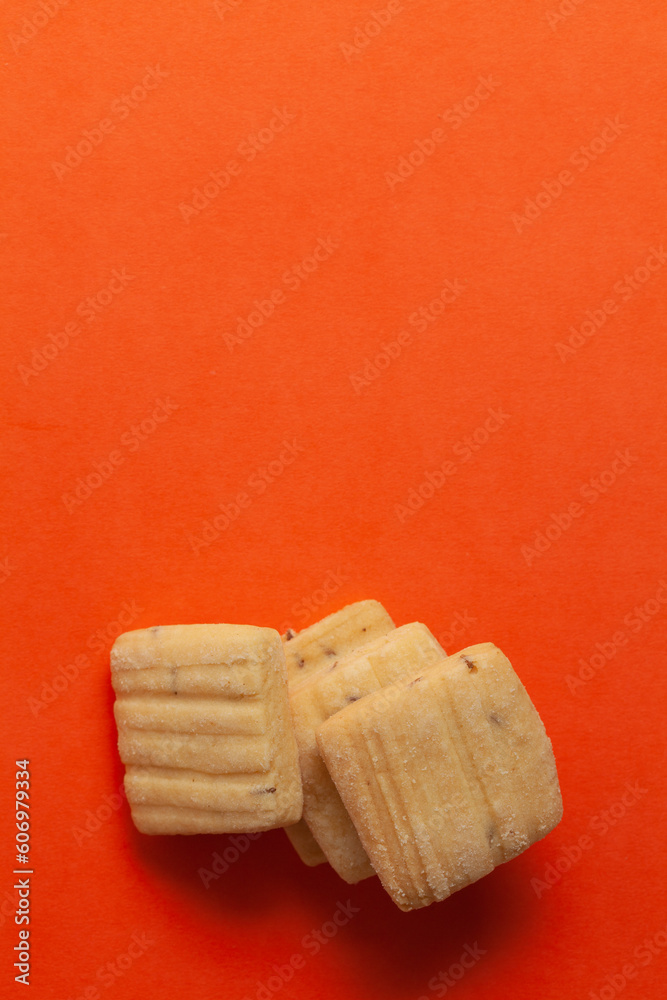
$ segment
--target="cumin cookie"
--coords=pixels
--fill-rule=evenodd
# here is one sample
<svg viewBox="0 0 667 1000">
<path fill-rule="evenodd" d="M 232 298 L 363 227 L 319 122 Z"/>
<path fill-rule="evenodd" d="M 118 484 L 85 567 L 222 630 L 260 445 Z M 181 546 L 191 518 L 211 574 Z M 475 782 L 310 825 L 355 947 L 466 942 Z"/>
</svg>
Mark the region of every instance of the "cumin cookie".
<svg viewBox="0 0 667 1000">
<path fill-rule="evenodd" d="M 117 638 L 111 652 L 112 681 L 116 696 L 114 711 L 118 728 L 120 757 L 126 766 L 125 787 L 134 823 L 141 832 L 152 834 L 188 834 L 262 831 L 299 821 L 302 810 L 301 780 L 287 692 L 286 666 L 281 639 L 276 630 L 244 625 L 217 624 L 164 626 L 127 632 Z"/>
<path fill-rule="evenodd" d="M 330 864 L 345 881 L 354 883 L 375 874 L 354 826 L 322 758 L 317 744 L 316 733 L 321 724 L 348 705 L 397 680 L 412 676 L 444 660 L 445 652 L 424 624 L 412 623 L 395 629 L 367 644 L 330 665 L 314 672 L 292 691 L 290 696 L 304 792 L 303 818 Z"/>
<path fill-rule="evenodd" d="M 316 735 L 320 751 L 374 868 L 394 902 L 404 911 L 426 906 L 475 881 L 549 833 L 562 817 L 562 803 L 552 748 L 539 715 L 507 658 L 491 642 L 467 648 L 407 681 L 397 682 L 341 710 L 321 725 Z"/>
</svg>

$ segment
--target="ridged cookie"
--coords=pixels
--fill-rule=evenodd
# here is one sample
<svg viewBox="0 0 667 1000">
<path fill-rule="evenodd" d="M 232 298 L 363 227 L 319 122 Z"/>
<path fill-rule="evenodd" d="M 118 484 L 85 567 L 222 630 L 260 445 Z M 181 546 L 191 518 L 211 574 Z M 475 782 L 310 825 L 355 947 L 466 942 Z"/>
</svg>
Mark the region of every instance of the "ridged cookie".
<svg viewBox="0 0 667 1000">
<path fill-rule="evenodd" d="M 355 883 L 374 874 L 374 870 L 336 788 L 321 757 L 316 739 L 316 731 L 324 721 L 350 704 L 388 684 L 431 667 L 445 658 L 445 652 L 424 624 L 412 622 L 366 644 L 347 656 L 322 669 L 316 671 L 289 693 L 298 748 L 304 795 L 303 819 L 331 865 L 345 881 Z"/>
<path fill-rule="evenodd" d="M 365 600 L 347 606 L 317 622 L 300 632 L 295 633 L 290 630 L 283 637 L 290 685 L 300 682 L 312 672 L 332 663 L 361 645 L 392 630 L 395 626 L 389 615 L 380 603 L 374 600 Z"/>
<path fill-rule="evenodd" d="M 440 900 L 491 871 L 497 865 L 512 858 L 554 829 L 562 815 L 562 805 L 552 748 L 540 718 L 507 658 L 491 643 L 469 647 L 410 680 L 397 682 L 345 708 L 322 724 L 316 736 L 319 748 L 382 884 L 402 910 L 411 910 Z"/>
<path fill-rule="evenodd" d="M 393 622 L 381 604 L 374 600 L 365 600 L 345 607 L 298 633 L 289 630 L 283 637 L 288 673 L 290 691 L 314 672 L 331 664 L 336 658 L 342 656 L 368 641 L 386 633 L 394 628 Z M 300 823 L 285 830 L 293 846 L 306 865 L 315 866 L 326 861 L 324 854 L 305 823 Z"/>
<path fill-rule="evenodd" d="M 126 766 L 125 787 L 135 826 L 147 834 L 182 834 L 263 831 L 300 820 L 302 808 L 302 790 L 288 697 L 286 670 L 282 642 L 276 630 L 251 626 L 219 624 L 161 626 L 129 632 L 118 637 L 111 651 L 112 682 L 117 698 L 114 708 L 118 729 L 120 757 Z"/>
</svg>

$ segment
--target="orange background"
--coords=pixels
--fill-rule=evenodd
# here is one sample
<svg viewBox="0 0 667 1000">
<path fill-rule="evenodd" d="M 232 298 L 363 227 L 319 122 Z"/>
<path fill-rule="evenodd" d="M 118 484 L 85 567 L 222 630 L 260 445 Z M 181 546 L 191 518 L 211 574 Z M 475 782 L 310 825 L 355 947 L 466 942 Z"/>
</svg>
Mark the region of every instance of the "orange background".
<svg viewBox="0 0 667 1000">
<path fill-rule="evenodd" d="M 661 4 L 620 0 L 534 3 L 346 3 L 269 2 L 137 4 L 11 0 L 1 15 L 6 204 L 2 221 L 7 526 L 1 550 L 4 652 L 1 995 L 21 994 L 13 980 L 14 759 L 31 758 L 33 997 L 233 997 L 357 997 L 399 1000 L 444 995 L 428 984 L 475 944 L 485 953 L 453 989 L 457 998 L 611 996 L 628 962 L 637 965 L 623 995 L 658 998 L 667 974 L 665 890 L 664 582 L 665 276 L 664 110 L 667 25 Z M 546 723 L 558 761 L 566 816 L 551 836 L 472 887 L 422 912 L 400 914 L 374 879 L 349 888 L 327 868 L 305 869 L 280 830 L 263 835 L 206 890 L 197 872 L 228 844 L 227 837 L 147 838 L 134 833 L 126 804 L 112 810 L 122 773 L 115 747 L 107 653 L 114 636 L 129 626 L 224 621 L 299 627 L 365 596 L 381 599 L 397 623 L 425 621 L 449 648 L 492 639 L 509 655 Z M 349 900 L 360 911 L 314 956 L 303 942 Z M 108 973 L 135 933 L 147 944 L 128 969 Z M 288 984 L 265 986 L 293 953 L 305 961 Z M 274 311 L 244 340 L 237 326 L 259 307 L 267 312 Z"/>
</svg>

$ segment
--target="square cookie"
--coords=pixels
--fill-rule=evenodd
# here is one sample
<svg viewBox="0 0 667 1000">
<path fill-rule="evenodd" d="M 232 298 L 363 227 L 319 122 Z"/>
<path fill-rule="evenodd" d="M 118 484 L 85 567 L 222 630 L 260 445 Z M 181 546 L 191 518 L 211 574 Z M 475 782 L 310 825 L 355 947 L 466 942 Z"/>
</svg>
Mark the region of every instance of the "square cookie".
<svg viewBox="0 0 667 1000">
<path fill-rule="evenodd" d="M 300 632 L 288 631 L 283 638 L 290 686 L 300 682 L 312 672 L 332 663 L 361 645 L 394 629 L 394 623 L 382 605 L 374 600 L 365 600 L 347 606 L 317 622 Z"/>
<path fill-rule="evenodd" d="M 372 639 L 393 630 L 394 624 L 387 612 L 380 603 L 374 600 L 365 600 L 347 606 L 317 622 L 300 632 L 288 631 L 283 637 L 288 673 L 290 691 L 313 673 L 324 667 L 330 666 L 333 661 Z M 287 836 L 303 862 L 311 867 L 326 862 L 325 856 L 310 831 L 306 823 L 302 821 L 291 827 L 286 827 Z"/>
<path fill-rule="evenodd" d="M 317 729 L 326 720 L 350 704 L 388 684 L 426 669 L 445 659 L 445 652 L 424 624 L 411 623 L 391 631 L 327 666 L 312 673 L 290 693 L 290 697 L 301 770 L 304 794 L 303 818 L 330 864 L 345 881 L 354 883 L 375 874 L 355 828 L 323 761 L 316 740 Z"/>
<path fill-rule="evenodd" d="M 418 908 L 443 899 L 512 858 L 549 833 L 562 817 L 562 804 L 552 747 L 539 716 L 507 658 L 491 642 L 467 648 L 414 678 L 392 684 L 341 710 L 321 725 L 316 735 L 319 749 L 374 868 L 392 899 L 403 910 Z"/>
<path fill-rule="evenodd" d="M 112 682 L 116 695 L 114 712 L 118 728 L 120 757 L 126 766 L 125 787 L 134 823 L 141 832 L 151 834 L 183 834 L 263 831 L 300 820 L 302 809 L 302 793 L 297 752 L 287 694 L 286 666 L 280 635 L 273 629 L 242 625 L 218 624 L 160 626 L 128 632 L 118 637 L 111 651 Z"/>
</svg>

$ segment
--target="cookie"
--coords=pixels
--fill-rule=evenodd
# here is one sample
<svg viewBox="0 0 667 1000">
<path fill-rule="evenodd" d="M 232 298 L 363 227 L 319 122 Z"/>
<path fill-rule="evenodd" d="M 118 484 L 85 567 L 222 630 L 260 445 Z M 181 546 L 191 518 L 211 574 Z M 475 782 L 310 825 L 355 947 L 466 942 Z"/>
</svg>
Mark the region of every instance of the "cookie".
<svg viewBox="0 0 667 1000">
<path fill-rule="evenodd" d="M 290 629 L 283 637 L 290 690 L 320 668 L 329 666 L 338 657 L 342 656 L 368 641 L 393 629 L 394 625 L 388 614 L 378 601 L 366 600 L 345 607 L 298 633 Z M 305 823 L 300 823 L 285 830 L 291 843 L 305 864 L 312 866 L 325 862 L 325 856 Z"/>
<path fill-rule="evenodd" d="M 132 631 L 119 636 L 111 651 L 112 684 L 116 693 L 114 712 L 118 728 L 120 758 L 126 766 L 125 787 L 135 826 L 147 834 L 183 834 L 263 831 L 299 821 L 302 810 L 302 788 L 287 692 L 286 666 L 281 639 L 276 630 L 243 625 L 216 624 L 163 626 Z"/>
<path fill-rule="evenodd" d="M 289 694 L 298 748 L 304 795 L 303 818 L 330 864 L 346 882 L 355 883 L 374 874 L 374 870 L 336 788 L 321 757 L 316 739 L 316 731 L 322 723 L 349 704 L 390 683 L 429 668 L 445 658 L 445 652 L 424 624 L 412 623 L 391 631 L 327 666 L 313 672 Z"/>
<path fill-rule="evenodd" d="M 394 902 L 403 910 L 415 909 L 443 899 L 511 859 L 550 832 L 562 817 L 562 804 L 552 747 L 539 716 L 506 656 L 490 642 L 468 648 L 408 680 L 399 681 L 347 706 L 324 722 L 316 732 L 319 749 L 374 868 Z"/>
<path fill-rule="evenodd" d="M 382 605 L 374 600 L 365 600 L 347 606 L 317 622 L 300 632 L 289 631 L 283 636 L 289 683 L 299 683 L 311 673 L 331 663 L 369 641 L 392 630 L 394 623 Z"/>
<path fill-rule="evenodd" d="M 327 858 L 315 839 L 305 821 L 302 818 L 298 823 L 284 828 L 289 840 L 303 862 L 309 867 L 313 867 L 326 862 Z"/>
</svg>

